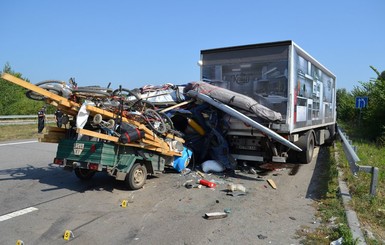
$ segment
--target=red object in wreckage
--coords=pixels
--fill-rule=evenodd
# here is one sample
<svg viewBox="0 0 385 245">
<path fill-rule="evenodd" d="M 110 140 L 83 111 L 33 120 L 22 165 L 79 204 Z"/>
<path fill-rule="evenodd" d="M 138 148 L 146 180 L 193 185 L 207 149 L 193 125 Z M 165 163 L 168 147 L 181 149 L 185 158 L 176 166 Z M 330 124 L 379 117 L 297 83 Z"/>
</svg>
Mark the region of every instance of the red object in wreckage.
<svg viewBox="0 0 385 245">
<path fill-rule="evenodd" d="M 216 186 L 216 184 L 207 180 L 201 179 L 200 181 L 199 179 L 199 184 L 206 186 L 210 188 L 215 188 Z"/>
</svg>

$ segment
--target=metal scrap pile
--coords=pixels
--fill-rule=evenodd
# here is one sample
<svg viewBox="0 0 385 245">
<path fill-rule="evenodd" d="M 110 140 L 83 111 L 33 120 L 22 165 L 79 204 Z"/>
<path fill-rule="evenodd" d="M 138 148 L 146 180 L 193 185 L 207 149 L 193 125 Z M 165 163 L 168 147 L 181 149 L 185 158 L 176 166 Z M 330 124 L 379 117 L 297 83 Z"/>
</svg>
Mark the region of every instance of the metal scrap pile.
<svg viewBox="0 0 385 245">
<path fill-rule="evenodd" d="M 43 101 L 61 109 L 66 115 L 64 122 L 65 129 L 49 127 L 48 133 L 42 136 L 41 141 L 48 142 L 58 142 L 64 138 L 75 138 L 82 140 L 108 141 L 146 149 L 170 156 L 181 156 L 186 152 L 193 152 L 195 164 L 203 163 L 207 160 L 215 160 L 216 165 L 209 161 L 210 164 L 202 165 L 203 169 L 220 172 L 233 169 L 237 162 L 231 157 L 225 135 L 228 128 L 228 115 L 209 103 L 202 103 L 198 95 L 208 95 L 212 100 L 225 102 L 240 111 L 246 111 L 266 120 L 275 121 L 281 120 L 280 114 L 260 105 L 248 97 L 202 82 L 191 83 L 185 86 L 177 86 L 170 84 L 159 86 L 146 86 L 136 89 L 101 87 L 97 86 L 79 87 L 72 78 L 69 82 L 55 81 L 45 81 L 34 85 L 7 74 L 2 74 L 3 78 L 28 89 L 26 94 L 28 98 Z M 185 163 L 174 167 L 181 172 L 189 163 Z"/>
</svg>

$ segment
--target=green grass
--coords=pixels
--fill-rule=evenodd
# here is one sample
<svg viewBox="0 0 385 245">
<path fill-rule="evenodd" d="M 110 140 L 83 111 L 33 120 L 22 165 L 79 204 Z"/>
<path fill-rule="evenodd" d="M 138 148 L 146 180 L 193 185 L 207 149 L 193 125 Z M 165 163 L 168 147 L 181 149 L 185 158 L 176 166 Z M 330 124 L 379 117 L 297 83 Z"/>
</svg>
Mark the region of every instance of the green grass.
<svg viewBox="0 0 385 245">
<path fill-rule="evenodd" d="M 37 123 L 33 124 L 17 125 L 0 125 L 0 133 L 1 131 L 0 137 L 0 141 L 14 140 L 19 139 L 27 139 L 38 138 L 37 127 Z M 51 126 L 55 125 L 52 123 L 47 124 Z M 42 131 L 45 132 L 45 129 Z"/>
<path fill-rule="evenodd" d="M 360 159 L 359 165 L 364 166 L 371 166 L 379 168 L 378 184 L 376 190 L 376 196 L 372 196 L 369 194 L 372 175 L 364 172 L 358 172 L 357 176 L 353 176 L 349 168 L 348 162 L 345 158 L 341 161 L 344 171 L 344 177 L 346 178 L 352 198 L 352 208 L 356 211 L 362 227 L 372 232 L 378 238 L 375 240 L 367 240 L 367 244 L 383 244 L 378 242 L 379 241 L 385 242 L 385 160 L 385 147 L 379 147 L 373 143 L 361 140 L 353 140 L 353 145 L 358 146 L 357 154 Z M 342 154 L 344 154 L 342 149 L 341 143 L 339 143 L 339 148 Z"/>
</svg>

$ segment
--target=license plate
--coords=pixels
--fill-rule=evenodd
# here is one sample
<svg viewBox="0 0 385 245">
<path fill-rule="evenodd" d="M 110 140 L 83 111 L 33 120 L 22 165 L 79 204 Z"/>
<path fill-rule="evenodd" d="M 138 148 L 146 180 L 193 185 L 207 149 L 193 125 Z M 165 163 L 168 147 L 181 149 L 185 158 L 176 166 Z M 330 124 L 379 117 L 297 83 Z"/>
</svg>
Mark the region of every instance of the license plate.
<svg viewBox="0 0 385 245">
<path fill-rule="evenodd" d="M 82 152 L 84 148 L 84 144 L 82 143 L 75 143 L 73 149 L 75 155 L 80 155 Z"/>
</svg>

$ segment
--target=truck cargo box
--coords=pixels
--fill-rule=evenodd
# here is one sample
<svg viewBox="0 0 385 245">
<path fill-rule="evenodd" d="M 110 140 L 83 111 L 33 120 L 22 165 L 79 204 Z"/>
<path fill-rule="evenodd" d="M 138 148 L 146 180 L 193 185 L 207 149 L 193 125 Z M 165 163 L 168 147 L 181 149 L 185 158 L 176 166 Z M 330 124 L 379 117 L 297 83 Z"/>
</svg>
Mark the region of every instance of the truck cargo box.
<svg viewBox="0 0 385 245">
<path fill-rule="evenodd" d="M 201 80 L 209 83 L 250 97 L 260 104 L 282 115 L 282 121 L 268 121 L 253 117 L 266 126 L 301 146 L 308 155 L 304 161 L 308 162 L 312 152 L 307 152 L 309 147 L 307 142 L 314 141 L 314 145 L 320 145 L 333 137 L 335 133 L 336 113 L 336 76 L 309 54 L 292 41 L 277 42 L 201 50 Z M 230 130 L 227 135 L 231 146 L 232 152 L 237 159 L 256 161 L 274 160 L 279 162 L 286 161 L 286 149 L 269 152 L 261 144 L 263 136 L 245 124 L 233 118 L 229 118 Z"/>
</svg>

